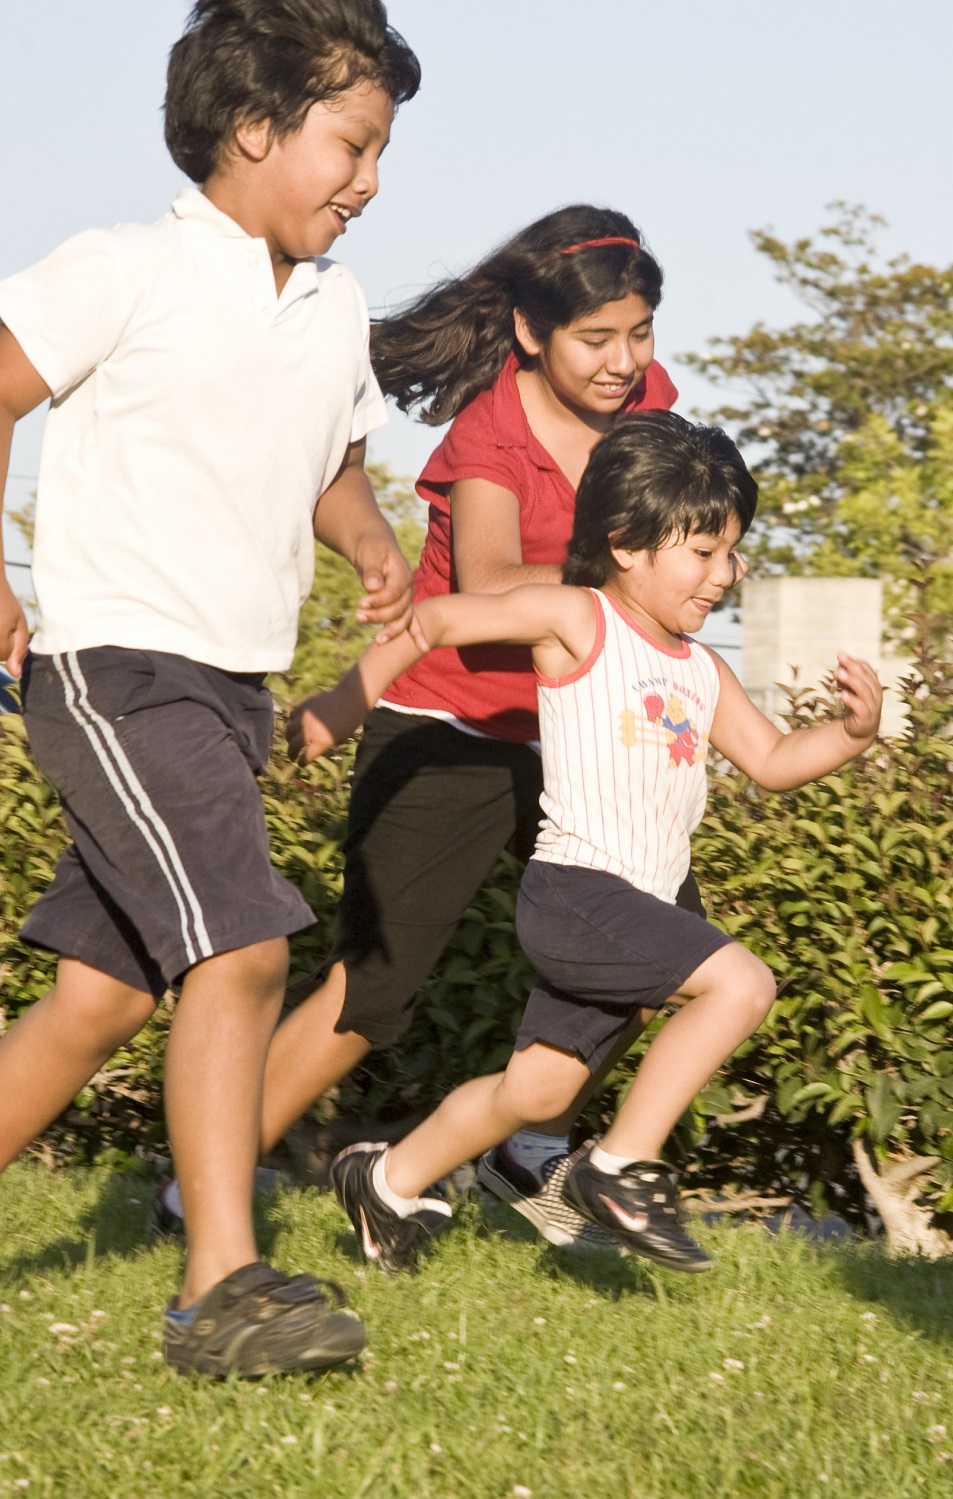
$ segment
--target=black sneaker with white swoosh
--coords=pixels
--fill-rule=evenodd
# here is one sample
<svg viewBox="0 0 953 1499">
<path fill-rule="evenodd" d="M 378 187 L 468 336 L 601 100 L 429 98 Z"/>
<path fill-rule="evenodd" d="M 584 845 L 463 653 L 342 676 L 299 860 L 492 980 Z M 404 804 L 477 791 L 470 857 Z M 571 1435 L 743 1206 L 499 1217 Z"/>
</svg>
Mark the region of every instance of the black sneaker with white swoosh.
<svg viewBox="0 0 953 1499">
<path fill-rule="evenodd" d="M 339 1202 L 352 1223 L 363 1258 L 391 1272 L 413 1267 L 423 1243 L 447 1225 L 451 1214 L 450 1205 L 442 1198 L 421 1197 L 414 1211 L 403 1218 L 382 1201 L 373 1183 L 374 1168 L 387 1147 L 382 1143 L 362 1142 L 349 1147 L 337 1155 L 331 1165 L 330 1178 Z"/>
<path fill-rule="evenodd" d="M 676 1173 L 663 1161 L 633 1162 L 616 1175 L 606 1173 L 593 1166 L 588 1154 L 584 1154 L 569 1168 L 563 1188 L 565 1199 L 591 1222 L 600 1224 L 626 1249 L 667 1268 L 689 1272 L 701 1272 L 712 1268 L 713 1260 L 685 1231 L 679 1206 Z"/>
</svg>

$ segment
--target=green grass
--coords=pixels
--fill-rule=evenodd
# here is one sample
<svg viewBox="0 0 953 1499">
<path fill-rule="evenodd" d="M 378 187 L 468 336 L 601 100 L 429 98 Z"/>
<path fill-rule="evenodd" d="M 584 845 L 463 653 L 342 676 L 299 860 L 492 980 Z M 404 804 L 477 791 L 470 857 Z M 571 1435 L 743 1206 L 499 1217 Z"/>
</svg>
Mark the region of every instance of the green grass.
<svg viewBox="0 0 953 1499">
<path fill-rule="evenodd" d="M 178 1253 L 142 1241 L 150 1180 L 103 1170 L 49 1174 L 36 1166 L 16 1166 L 0 1182 L 0 1493 L 95 1499 L 322 1497 L 339 1499 L 504 1499 L 529 1491 L 537 1499 L 734 1499 L 745 1495 L 892 1499 L 953 1493 L 953 1263 L 889 1262 L 875 1246 L 818 1245 L 790 1233 L 774 1239 L 755 1226 L 699 1229 L 719 1260 L 716 1272 L 698 1278 L 651 1270 L 634 1260 L 572 1259 L 544 1245 L 505 1209 L 465 1204 L 458 1229 L 441 1241 L 417 1276 L 391 1279 L 358 1266 L 350 1233 L 332 1200 L 307 1191 L 282 1191 L 261 1207 L 262 1240 L 268 1255 L 287 1270 L 313 1269 L 341 1280 L 368 1322 L 371 1349 L 361 1366 L 327 1375 L 212 1384 L 176 1377 L 159 1357 L 160 1310 L 177 1283 Z"/>
</svg>

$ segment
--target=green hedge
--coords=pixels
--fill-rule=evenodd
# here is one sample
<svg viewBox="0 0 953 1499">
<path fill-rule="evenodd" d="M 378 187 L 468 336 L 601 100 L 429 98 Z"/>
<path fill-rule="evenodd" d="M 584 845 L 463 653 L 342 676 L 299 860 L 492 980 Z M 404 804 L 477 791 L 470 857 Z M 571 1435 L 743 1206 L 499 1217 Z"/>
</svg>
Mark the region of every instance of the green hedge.
<svg viewBox="0 0 953 1499">
<path fill-rule="evenodd" d="M 814 785 L 783 795 L 763 794 L 730 769 L 714 775 L 707 818 L 695 838 L 695 867 L 714 920 L 766 959 L 779 979 L 780 996 L 764 1029 L 736 1055 L 698 1102 L 675 1140 L 695 1188 L 760 1197 L 785 1197 L 865 1223 L 866 1204 L 858 1173 L 858 1144 L 883 1178 L 897 1168 L 916 1183 L 918 1203 L 938 1215 L 953 1212 L 953 915 L 953 822 L 951 818 L 953 667 L 930 658 L 926 648 L 907 690 L 908 734 L 877 746 L 862 760 Z M 505 856 L 459 926 L 440 969 L 424 987 L 412 1033 L 347 1079 L 321 1109 L 382 1120 L 430 1108 L 452 1084 L 505 1061 L 532 974 L 512 935 L 519 868 Z M 48 880 L 64 837 L 53 796 L 31 769 L 18 720 L 0 718 L 0 935 L 4 940 L 0 1001 L 7 1023 L 49 985 L 52 963 L 16 942 L 15 927 Z M 340 841 L 343 833 L 351 752 L 347 750 L 303 773 L 277 753 L 262 784 L 277 868 L 301 888 L 319 923 L 293 943 L 292 981 L 316 971 L 326 951 L 341 880 Z M 135 1149 L 161 1140 L 161 1045 L 169 1016 L 165 1008 L 132 1048 L 114 1058 L 47 1139 L 53 1154 Z M 599 1126 L 638 1062 L 637 1050 L 620 1066 L 588 1111 L 587 1124 Z M 802 721 L 825 706 L 801 701 L 795 713 Z"/>
</svg>

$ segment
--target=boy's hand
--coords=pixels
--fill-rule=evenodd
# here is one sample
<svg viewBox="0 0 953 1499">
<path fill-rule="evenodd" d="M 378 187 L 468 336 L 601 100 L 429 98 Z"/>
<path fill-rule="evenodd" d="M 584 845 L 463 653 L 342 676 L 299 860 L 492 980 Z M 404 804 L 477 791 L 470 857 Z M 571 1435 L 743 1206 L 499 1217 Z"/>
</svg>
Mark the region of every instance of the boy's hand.
<svg viewBox="0 0 953 1499">
<path fill-rule="evenodd" d="M 29 627 L 22 607 L 6 581 L 0 573 L 0 662 L 4 662 L 12 677 L 19 678 L 29 641 Z"/>
<path fill-rule="evenodd" d="M 325 753 L 338 742 L 333 729 L 335 691 L 331 690 L 303 700 L 294 707 L 289 716 L 287 727 L 288 752 L 291 759 L 306 764 Z"/>
<path fill-rule="evenodd" d="M 382 645 L 403 632 L 411 621 L 413 597 L 413 578 L 409 566 L 396 544 L 378 536 L 361 542 L 357 550 L 354 566 L 366 591 L 357 608 L 356 617 L 359 622 L 384 625 L 375 640 Z"/>
<path fill-rule="evenodd" d="M 845 653 L 838 653 L 838 665 L 833 675 L 841 694 L 844 710 L 843 724 L 848 736 L 855 739 L 871 741 L 875 736 L 879 728 L 883 696 L 882 688 L 873 670 L 868 663 L 854 659 Z"/>
</svg>

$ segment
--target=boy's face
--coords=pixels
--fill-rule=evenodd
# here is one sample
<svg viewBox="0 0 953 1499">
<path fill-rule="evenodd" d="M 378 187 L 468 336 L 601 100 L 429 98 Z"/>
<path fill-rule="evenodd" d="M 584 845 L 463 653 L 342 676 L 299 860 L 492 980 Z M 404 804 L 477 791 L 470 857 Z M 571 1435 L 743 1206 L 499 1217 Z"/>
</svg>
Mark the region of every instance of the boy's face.
<svg viewBox="0 0 953 1499">
<path fill-rule="evenodd" d="M 377 85 L 365 80 L 331 101 L 314 103 L 299 130 L 283 139 L 272 139 L 267 124 L 237 129 L 236 140 L 243 154 L 256 160 L 256 169 L 248 183 L 247 210 L 241 221 L 248 232 L 267 241 L 273 261 L 293 261 L 325 254 L 353 217 L 359 215 L 378 190 L 377 162 L 389 139 L 395 109 L 389 96 Z"/>
<path fill-rule="evenodd" d="M 627 607 L 655 622 L 670 635 L 694 634 L 701 628 L 713 608 L 734 581 L 732 555 L 741 538 L 741 526 L 733 515 L 722 533 L 716 535 L 698 531 L 666 541 L 657 551 L 614 552 L 620 571 L 616 576 Z"/>
</svg>

